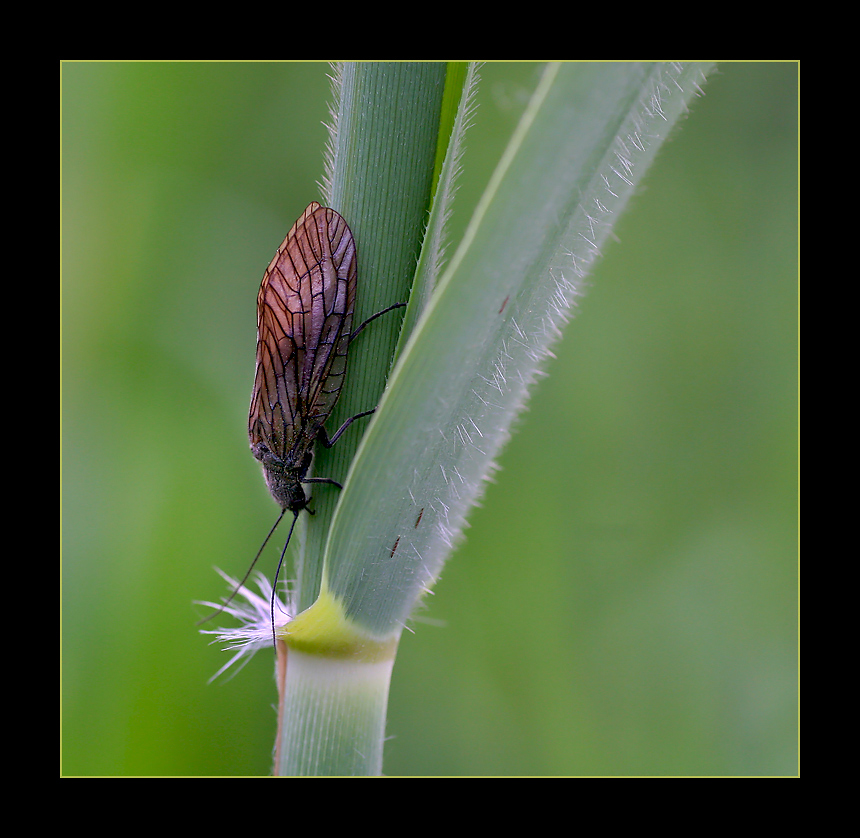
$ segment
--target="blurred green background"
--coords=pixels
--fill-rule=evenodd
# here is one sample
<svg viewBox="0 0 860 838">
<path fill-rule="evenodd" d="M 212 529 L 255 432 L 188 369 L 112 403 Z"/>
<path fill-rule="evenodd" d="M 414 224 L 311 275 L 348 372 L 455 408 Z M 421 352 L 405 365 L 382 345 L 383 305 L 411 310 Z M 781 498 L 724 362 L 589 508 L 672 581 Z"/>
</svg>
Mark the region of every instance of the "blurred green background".
<svg viewBox="0 0 860 838">
<path fill-rule="evenodd" d="M 797 578 L 798 66 L 792 63 L 722 63 L 660 154 L 622 221 L 523 417 L 462 543 L 401 644 L 391 688 L 385 770 L 388 775 L 778 775 L 797 772 Z M 69 775 L 261 775 L 270 772 L 276 702 L 271 654 L 259 654 L 235 679 L 206 683 L 227 657 L 193 626 L 202 611 L 192 600 L 218 598 L 224 588 L 212 567 L 242 573 L 277 514 L 247 444 L 246 419 L 254 362 L 255 298 L 261 275 L 292 222 L 319 192 L 329 101 L 328 65 L 321 63 L 63 63 L 62 94 L 62 773 Z M 452 233 L 456 242 L 537 78 L 537 64 L 486 64 Z M 274 549 L 262 561 L 268 573 L 277 561 Z"/>
</svg>

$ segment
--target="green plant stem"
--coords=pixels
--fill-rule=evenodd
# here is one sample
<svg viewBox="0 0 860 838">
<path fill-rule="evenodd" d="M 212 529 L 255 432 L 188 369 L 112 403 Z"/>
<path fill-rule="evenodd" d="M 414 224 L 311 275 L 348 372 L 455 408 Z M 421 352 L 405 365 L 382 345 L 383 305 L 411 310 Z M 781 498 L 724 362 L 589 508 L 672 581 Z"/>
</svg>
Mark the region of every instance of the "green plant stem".
<svg viewBox="0 0 860 838">
<path fill-rule="evenodd" d="M 286 675 L 282 700 L 282 713 L 279 743 L 276 753 L 275 774 L 283 776 L 372 776 L 381 774 L 387 702 L 393 659 L 369 662 L 326 657 L 291 649 L 286 656 Z"/>
<path fill-rule="evenodd" d="M 284 755 L 278 769 L 286 773 L 373 774 L 381 770 L 381 746 L 390 667 L 402 629 L 423 593 L 431 587 L 482 488 L 508 432 L 604 241 L 678 116 L 684 111 L 710 66 L 675 64 L 550 64 L 547 68 L 458 246 L 402 348 L 376 416 L 362 439 L 357 432 L 319 460 L 316 473 L 342 480 L 350 468 L 343 494 L 322 493 L 305 543 L 301 598 L 302 613 L 284 630 L 289 653 L 281 728 Z M 360 287 L 368 299 L 357 320 L 403 297 L 415 268 L 431 193 L 445 74 L 437 65 L 351 65 L 343 73 L 330 200 L 353 227 L 359 249 Z M 355 356 L 337 421 L 377 403 L 397 341 L 397 322 L 388 321 Z M 433 228 L 452 192 L 437 193 L 429 225 Z M 423 255 L 419 271 L 438 260 Z"/>
<path fill-rule="evenodd" d="M 654 155 L 702 81 L 708 67 L 658 64 L 549 64 L 459 244 L 396 363 L 375 420 L 363 438 L 328 541 L 331 591 L 342 601 L 346 614 L 374 635 L 384 637 L 402 628 L 424 591 L 431 588 L 487 478 L 533 382 L 568 316 L 581 285 L 636 185 L 640 183 Z"/>
<path fill-rule="evenodd" d="M 344 216 L 357 242 L 358 284 L 355 323 L 408 298 L 432 197 L 434 165 L 437 158 L 447 64 L 360 63 L 343 65 L 335 84 L 336 104 L 325 202 Z M 323 620 L 316 620 L 325 588 L 324 554 L 329 526 L 340 496 L 336 489 L 320 486 L 314 492 L 314 519 L 304 521 L 296 567 L 299 617 L 292 630 L 302 632 L 302 647 L 288 624 L 285 635 L 286 667 L 279 667 L 280 707 L 276 773 L 283 775 L 375 775 L 380 774 L 388 688 L 396 643 L 384 638 L 378 644 L 381 653 L 368 660 L 366 645 L 323 609 Z M 403 312 L 398 309 L 373 322 L 351 346 L 345 387 L 329 425 L 334 429 L 351 416 L 375 407 L 383 390 L 400 331 Z M 343 482 L 369 419 L 361 419 L 329 451 L 317 446 L 313 473 Z"/>
<path fill-rule="evenodd" d="M 408 300 L 431 199 L 447 65 L 443 63 L 383 63 L 361 62 L 343 64 L 336 89 L 337 101 L 325 201 L 345 217 L 357 242 L 358 282 L 355 322 L 359 323 L 391 304 Z M 404 313 L 398 309 L 374 321 L 351 346 L 344 390 L 328 425 L 334 429 L 354 414 L 376 407 L 384 388 Z M 318 596 L 323 574 L 322 563 L 330 522 L 339 498 L 337 490 L 321 486 L 315 493 L 313 522 L 303 521 L 304 534 L 297 566 L 299 609 L 308 608 Z M 362 419 L 330 451 L 317 446 L 313 473 L 343 482 L 369 419 Z"/>
</svg>

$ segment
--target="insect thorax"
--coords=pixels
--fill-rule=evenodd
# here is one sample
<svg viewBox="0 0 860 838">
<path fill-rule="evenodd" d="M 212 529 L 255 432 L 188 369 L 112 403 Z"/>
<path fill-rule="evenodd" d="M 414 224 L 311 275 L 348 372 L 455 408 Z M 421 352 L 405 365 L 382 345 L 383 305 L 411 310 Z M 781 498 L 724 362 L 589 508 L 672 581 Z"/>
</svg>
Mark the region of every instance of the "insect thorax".
<svg viewBox="0 0 860 838">
<path fill-rule="evenodd" d="M 262 443 L 256 443 L 251 446 L 253 456 L 261 462 L 265 481 L 272 496 L 282 507 L 297 512 L 307 506 L 308 501 L 301 483 L 308 471 L 312 458 L 312 452 L 308 450 L 302 454 L 300 465 L 296 465 L 282 461 L 277 457 Z"/>
</svg>

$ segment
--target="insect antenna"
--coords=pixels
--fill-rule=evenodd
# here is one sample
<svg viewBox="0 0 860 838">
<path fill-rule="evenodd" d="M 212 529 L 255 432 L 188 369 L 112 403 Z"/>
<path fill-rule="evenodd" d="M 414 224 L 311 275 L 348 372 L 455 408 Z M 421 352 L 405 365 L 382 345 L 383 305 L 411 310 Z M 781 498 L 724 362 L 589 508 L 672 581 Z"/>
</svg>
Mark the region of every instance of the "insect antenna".
<svg viewBox="0 0 860 838">
<path fill-rule="evenodd" d="M 299 516 L 299 510 L 294 510 L 294 518 L 278 563 L 272 586 L 272 593 L 270 607 L 272 635 L 273 639 L 273 647 L 277 649 L 277 643 L 275 629 L 275 605 L 277 594 L 277 581 L 293 531 Z"/>
<path fill-rule="evenodd" d="M 234 589 L 228 598 L 224 601 L 220 607 L 211 614 L 196 623 L 196 625 L 200 625 L 212 619 L 223 611 L 235 597 L 247 581 L 262 553 L 281 521 L 287 509 L 284 508 L 271 529 L 242 579 Z M 291 533 L 296 521 L 294 521 L 289 533 Z"/>
</svg>

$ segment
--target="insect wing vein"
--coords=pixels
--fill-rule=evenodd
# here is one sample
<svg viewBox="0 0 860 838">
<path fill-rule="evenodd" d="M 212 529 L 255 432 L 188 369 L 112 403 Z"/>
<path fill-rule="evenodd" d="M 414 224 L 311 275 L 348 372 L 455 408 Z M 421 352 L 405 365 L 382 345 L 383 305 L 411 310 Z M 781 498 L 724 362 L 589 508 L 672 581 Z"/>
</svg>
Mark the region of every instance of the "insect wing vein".
<svg viewBox="0 0 860 838">
<path fill-rule="evenodd" d="M 335 405 L 343 382 L 355 299 L 356 271 L 355 243 L 348 226 L 338 214 L 313 202 L 290 231 L 266 271 L 258 297 L 258 328 L 257 363 L 249 420 L 249 433 L 252 445 L 262 442 L 283 462 L 294 448 L 306 450 Z"/>
</svg>

